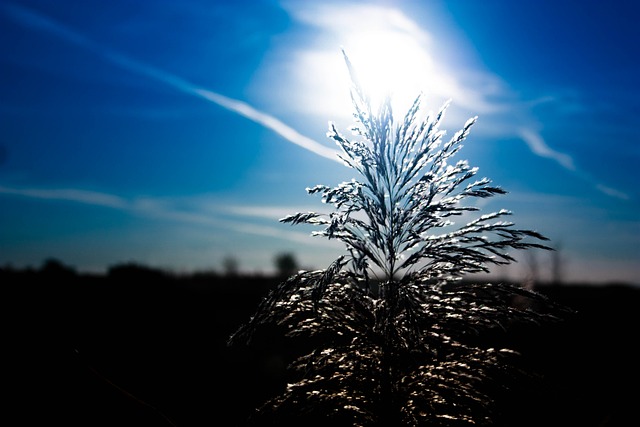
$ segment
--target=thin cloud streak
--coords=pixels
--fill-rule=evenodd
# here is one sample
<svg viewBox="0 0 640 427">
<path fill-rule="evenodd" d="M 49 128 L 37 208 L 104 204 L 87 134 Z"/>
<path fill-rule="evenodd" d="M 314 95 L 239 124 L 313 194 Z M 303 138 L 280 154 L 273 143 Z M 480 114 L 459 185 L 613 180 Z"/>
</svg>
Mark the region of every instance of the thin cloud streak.
<svg viewBox="0 0 640 427">
<path fill-rule="evenodd" d="M 569 155 L 556 151 L 549 147 L 541 136 L 537 133 L 530 129 L 523 128 L 518 131 L 518 135 L 528 146 L 533 153 L 546 158 L 553 160 L 582 179 L 589 182 L 599 191 L 608 196 L 624 200 L 630 200 L 630 196 L 625 193 L 597 182 L 592 178 L 583 172 L 579 171 L 576 167 L 573 159 Z"/>
<path fill-rule="evenodd" d="M 99 55 L 113 64 L 130 71 L 140 74 L 171 86 L 186 93 L 214 103 L 230 111 L 238 114 L 273 131 L 288 141 L 325 158 L 341 163 L 341 160 L 337 157 L 338 151 L 327 147 L 305 136 L 276 118 L 255 108 L 244 102 L 233 99 L 193 84 L 184 79 L 134 59 L 115 51 L 107 49 L 67 27 L 47 17 L 20 6 L 6 3 L 3 7 L 16 22 L 34 29 L 47 32 Z"/>
<path fill-rule="evenodd" d="M 606 186 L 602 184 L 596 184 L 596 188 L 600 191 L 612 197 L 614 197 L 623 200 L 630 200 L 630 196 L 629 195 L 625 193 L 610 187 Z"/>
<path fill-rule="evenodd" d="M 83 204 L 100 206 L 118 209 L 126 209 L 130 206 L 128 202 L 120 197 L 104 193 L 78 189 L 36 189 L 34 188 L 22 189 L 0 186 L 0 194 L 11 195 L 44 200 L 53 200 L 77 202 Z"/>
<path fill-rule="evenodd" d="M 432 97 L 455 100 L 455 104 L 474 113 L 485 114 L 489 122 L 509 114 L 510 118 L 521 115 L 522 124 L 516 127 L 499 125 L 490 127 L 499 131 L 502 136 L 514 136 L 523 141 L 534 155 L 552 160 L 578 177 L 590 183 L 599 191 L 609 196 L 626 200 L 630 197 L 622 192 L 599 183 L 577 168 L 571 156 L 553 149 L 535 129 L 539 127 L 528 111 L 537 104 L 554 101 L 554 97 L 543 97 L 528 103 L 518 103 L 506 84 L 496 75 L 490 72 L 458 67 L 439 60 L 431 49 L 437 37 L 431 32 L 424 29 L 410 17 L 394 7 L 348 3 L 309 3 L 285 2 L 284 7 L 298 22 L 319 29 L 319 46 L 313 50 L 307 46 L 294 53 L 295 70 L 304 70 L 298 78 L 307 85 L 312 99 L 323 99 L 321 95 L 330 88 L 318 86 L 316 74 L 309 84 L 310 72 L 322 73 L 324 78 L 333 70 L 324 64 L 330 64 L 333 56 L 323 47 L 336 38 L 344 43 L 363 41 L 356 36 L 378 32 L 389 35 L 400 34 L 417 48 L 413 55 L 423 59 L 414 65 L 420 65 L 425 81 L 422 91 Z M 315 102 L 306 104 L 314 108 L 326 108 L 322 105 Z M 365 17 L 353 23 L 352 16 Z M 332 75 L 331 84 L 338 79 L 338 75 Z M 357 69 L 357 61 L 352 58 Z"/>
<path fill-rule="evenodd" d="M 569 155 L 556 151 L 549 147 L 540 135 L 529 129 L 522 128 L 518 133 L 520 137 L 527 145 L 533 153 L 543 157 L 552 159 L 565 168 L 571 171 L 577 171 L 573 160 Z"/>
<path fill-rule="evenodd" d="M 233 111 L 263 126 L 272 130 L 289 141 L 321 156 L 340 163 L 343 163 L 337 156 L 339 152 L 318 143 L 314 140 L 303 135 L 274 117 L 258 110 L 246 103 L 226 97 L 217 93 L 204 89 L 198 88 L 194 88 L 194 92 L 203 98 L 211 101 L 231 111 Z"/>
<path fill-rule="evenodd" d="M 21 6 L 5 4 L 1 6 L 13 20 L 33 29 L 50 33 L 69 42 L 96 53 L 113 64 L 171 86 L 183 92 L 214 103 L 219 106 L 244 117 L 273 131 L 288 141 L 325 158 L 341 163 L 337 151 L 301 134 L 275 117 L 261 111 L 242 101 L 233 99 L 193 84 L 184 79 L 114 51 L 105 48 L 58 22 Z M 517 133 L 518 137 L 523 140 L 534 154 L 553 160 L 564 168 L 593 183 L 596 189 L 609 196 L 625 200 L 629 199 L 628 194 L 593 181 L 578 171 L 571 156 L 552 149 L 539 134 L 529 128 L 521 128 Z M 410 33 L 418 34 L 420 39 L 427 40 L 432 36 L 422 30 L 411 20 L 398 12 L 394 24 L 410 29 Z M 330 25 L 315 16 L 313 23 L 330 31 L 336 31 L 334 24 Z M 482 94 L 476 94 L 482 100 L 488 103 Z M 456 81 L 454 87 L 462 87 L 460 82 Z M 69 198 L 85 196 L 69 194 Z M 472 89 L 461 92 L 475 93 Z M 305 21 L 299 14 L 298 19 Z"/>
<path fill-rule="evenodd" d="M 224 207 L 223 210 L 235 215 L 272 220 L 277 220 L 293 213 L 293 209 L 286 207 L 269 207 L 253 205 L 251 206 L 239 206 L 236 205 L 232 206 Z M 304 211 L 305 209 L 298 208 L 294 211 Z"/>
<path fill-rule="evenodd" d="M 106 193 L 77 189 L 49 189 L 27 188 L 15 188 L 0 186 L 0 195 L 24 197 L 32 199 L 71 202 L 95 206 L 111 208 L 151 218 L 166 220 L 186 224 L 213 227 L 240 232 L 246 234 L 272 237 L 306 245 L 335 247 L 334 242 L 318 239 L 312 239 L 309 234 L 301 232 L 290 232 L 284 233 L 279 228 L 213 217 L 210 210 L 206 213 L 173 209 L 167 201 L 148 198 L 129 200 L 119 196 Z M 230 212 L 236 212 L 243 216 L 256 217 L 255 212 L 261 209 L 265 212 L 275 213 L 287 211 L 287 208 L 261 207 L 252 206 L 245 208 L 238 206 Z M 230 211 L 227 209 L 216 209 L 220 212 Z"/>
<path fill-rule="evenodd" d="M 25 7 L 7 3 L 0 5 L 0 6 L 14 21 L 30 28 L 41 31 L 45 31 L 74 44 L 90 49 L 94 49 L 98 46 L 87 38 L 59 23 L 43 15 L 34 12 Z"/>
</svg>

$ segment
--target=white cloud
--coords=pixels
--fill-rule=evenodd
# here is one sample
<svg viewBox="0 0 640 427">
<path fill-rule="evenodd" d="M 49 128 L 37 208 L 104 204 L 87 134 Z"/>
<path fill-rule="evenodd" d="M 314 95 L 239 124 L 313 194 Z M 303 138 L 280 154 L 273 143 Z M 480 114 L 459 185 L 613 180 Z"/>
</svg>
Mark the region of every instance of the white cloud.
<svg viewBox="0 0 640 427">
<path fill-rule="evenodd" d="M 288 207 L 258 206 L 253 205 L 247 206 L 232 205 L 221 208 L 225 211 L 240 216 L 259 218 L 276 221 L 295 212 L 301 211 L 305 211 L 304 209 Z"/>
<path fill-rule="evenodd" d="M 323 239 L 317 239 L 310 237 L 309 233 L 286 231 L 275 226 L 266 226 L 250 220 L 238 220 L 239 217 L 265 219 L 273 220 L 275 225 L 278 219 L 299 210 L 294 208 L 267 206 L 229 206 L 212 202 L 203 202 L 202 197 L 198 198 L 175 200 L 159 198 L 143 197 L 132 199 L 128 199 L 111 194 L 80 189 L 65 188 L 61 189 L 49 188 L 14 188 L 0 185 L 0 195 L 26 197 L 32 199 L 71 202 L 117 209 L 145 217 L 150 218 L 170 221 L 193 226 L 202 226 L 226 230 L 232 230 L 245 234 L 271 237 L 300 244 L 335 247 L 335 242 L 329 242 Z"/>
<path fill-rule="evenodd" d="M 258 110 L 244 102 L 226 97 L 217 93 L 201 88 L 193 88 L 193 92 L 203 98 L 213 102 L 229 110 L 237 113 L 273 131 L 283 137 L 284 139 L 321 156 L 337 162 L 341 162 L 337 156 L 338 151 L 321 144 L 312 139 L 305 136 L 276 118 L 270 115 Z"/>
<path fill-rule="evenodd" d="M 623 192 L 610 187 L 606 186 L 602 184 L 596 184 L 596 188 L 605 194 L 622 200 L 630 200 L 630 196 L 627 194 Z"/>
<path fill-rule="evenodd" d="M 204 88 L 199 87 L 180 77 L 97 44 L 79 33 L 45 16 L 20 6 L 5 4 L 4 8 L 15 21 L 33 29 L 46 32 L 91 51 L 109 62 L 122 68 L 139 74 L 168 85 L 185 93 L 206 100 L 257 123 L 273 131 L 288 141 L 321 156 L 337 162 L 341 162 L 337 157 L 337 151 L 301 134 L 275 117 L 259 110 L 244 102 L 230 98 Z"/>
<path fill-rule="evenodd" d="M 568 155 L 557 151 L 548 146 L 540 135 L 530 129 L 522 128 L 518 133 L 521 138 L 527 145 L 533 153 L 545 158 L 549 158 L 555 161 L 563 167 L 571 171 L 575 171 L 576 169 L 573 159 Z"/>
<path fill-rule="evenodd" d="M 599 191 L 608 196 L 624 200 L 630 200 L 629 195 L 619 190 L 610 187 L 598 182 L 587 174 L 578 170 L 572 157 L 566 154 L 557 151 L 548 146 L 540 134 L 530 129 L 523 128 L 518 131 L 520 137 L 528 146 L 532 152 L 542 157 L 548 158 L 556 162 L 563 167 L 582 179 L 589 182 Z"/>
<path fill-rule="evenodd" d="M 283 105 L 292 104 L 310 114 L 336 119 L 350 116 L 351 108 L 347 97 L 349 84 L 348 74 L 338 48 L 344 46 L 357 71 L 361 59 L 361 75 L 385 65 L 385 61 L 398 63 L 396 79 L 402 83 L 413 78 L 420 79 L 409 100 L 422 90 L 433 109 L 437 109 L 443 100 L 452 99 L 452 107 L 447 112 L 448 122 L 464 123 L 471 115 L 480 115 L 482 123 L 477 130 L 495 137 L 517 138 L 525 143 L 532 154 L 552 160 L 561 167 L 570 171 L 578 178 L 588 181 L 599 191 L 612 197 L 627 199 L 627 194 L 597 182 L 577 167 L 572 156 L 554 149 L 537 130 L 541 127 L 531 110 L 538 104 L 555 101 L 555 97 L 543 97 L 529 102 L 521 100 L 498 75 L 472 64 L 464 66 L 448 62 L 436 52 L 439 40 L 447 40 L 447 49 L 470 51 L 465 45 L 454 45 L 456 38 L 435 27 L 427 30 L 414 19 L 392 5 L 387 6 L 357 3 L 315 2 L 291 1 L 283 3 L 284 9 L 298 22 L 314 29 L 313 38 L 300 45 L 291 39 L 274 50 L 271 66 L 275 71 L 265 71 L 264 77 L 272 81 L 284 81 L 289 89 L 275 88 L 278 93 L 271 94 L 276 103 Z M 379 40 L 397 38 L 397 43 L 384 43 Z M 404 73 L 406 69 L 415 70 L 415 74 Z M 292 92 L 291 86 L 301 88 Z M 371 37 L 376 34 L 382 37 Z"/>
<path fill-rule="evenodd" d="M 20 196 L 37 199 L 52 200 L 68 201 L 119 209 L 126 209 L 130 207 L 129 203 L 121 197 L 105 193 L 98 192 L 79 189 L 61 189 L 15 188 L 0 186 L 0 194 Z"/>
</svg>

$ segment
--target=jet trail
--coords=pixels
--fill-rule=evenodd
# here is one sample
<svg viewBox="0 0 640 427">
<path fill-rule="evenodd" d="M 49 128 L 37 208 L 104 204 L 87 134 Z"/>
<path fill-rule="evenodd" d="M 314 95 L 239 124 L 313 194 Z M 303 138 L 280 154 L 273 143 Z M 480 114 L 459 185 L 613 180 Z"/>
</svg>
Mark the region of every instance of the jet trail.
<svg viewBox="0 0 640 427">
<path fill-rule="evenodd" d="M 145 76 L 173 87 L 187 94 L 201 98 L 242 116 L 271 130 L 286 140 L 318 155 L 340 163 L 343 162 L 337 157 L 338 151 L 325 146 L 305 136 L 276 118 L 255 108 L 248 104 L 239 100 L 233 99 L 193 84 L 182 78 L 102 46 L 81 34 L 48 17 L 23 7 L 12 4 L 5 4 L 0 7 L 16 22 L 35 30 L 46 32 L 66 41 L 93 52 L 109 62 L 122 68 Z"/>
</svg>

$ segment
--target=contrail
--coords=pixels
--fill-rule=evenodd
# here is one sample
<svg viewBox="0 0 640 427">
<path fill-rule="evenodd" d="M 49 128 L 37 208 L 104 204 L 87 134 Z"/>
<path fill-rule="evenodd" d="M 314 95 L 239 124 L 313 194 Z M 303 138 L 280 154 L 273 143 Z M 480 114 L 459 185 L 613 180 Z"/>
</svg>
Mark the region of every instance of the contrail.
<svg viewBox="0 0 640 427">
<path fill-rule="evenodd" d="M 43 31 L 97 54 L 107 61 L 124 69 L 140 74 L 189 94 L 211 102 L 227 110 L 238 114 L 275 132 L 286 140 L 318 155 L 340 163 L 342 162 L 337 155 L 338 151 L 323 145 L 312 139 L 301 134 L 275 117 L 261 111 L 242 101 L 230 98 L 218 93 L 196 85 L 182 78 L 122 54 L 112 49 L 108 49 L 61 23 L 24 7 L 13 4 L 2 4 L 0 6 L 12 20 L 20 24 L 39 31 Z M 527 129 L 520 129 L 518 135 L 528 146 L 534 154 L 551 159 L 566 169 L 575 173 L 593 183 L 598 190 L 610 196 L 622 199 L 629 199 L 629 195 L 598 183 L 578 171 L 572 158 L 566 154 L 554 150 L 546 144 L 540 135 Z"/>
<path fill-rule="evenodd" d="M 599 183 L 587 174 L 577 169 L 572 157 L 566 154 L 554 150 L 548 146 L 539 134 L 531 130 L 523 128 L 519 130 L 518 135 L 528 146 L 534 154 L 554 160 L 556 162 L 566 169 L 572 172 L 582 179 L 591 183 L 599 191 L 609 196 L 623 200 L 629 200 L 630 196 L 623 192 Z"/>
<path fill-rule="evenodd" d="M 521 138 L 528 146 L 533 153 L 543 157 L 549 158 L 555 161 L 565 168 L 571 171 L 577 171 L 573 159 L 568 155 L 551 149 L 545 142 L 540 135 L 528 129 L 523 129 L 519 130 L 519 135 Z"/>
<path fill-rule="evenodd" d="M 327 240 L 311 239 L 307 233 L 289 231 L 285 233 L 275 227 L 251 224 L 212 216 L 209 212 L 197 211 L 187 211 L 171 205 L 149 198 L 127 199 L 113 194 L 70 188 L 20 188 L 8 187 L 0 185 L 0 195 L 8 195 L 43 200 L 56 200 L 110 208 L 155 218 L 191 225 L 201 225 L 221 228 L 227 230 L 234 230 L 242 233 L 263 236 L 273 237 L 300 244 L 311 245 L 315 247 L 335 247 L 335 243 Z M 251 207 L 241 208 L 235 208 L 235 213 L 240 216 L 254 216 L 257 208 Z M 289 208 L 282 208 L 264 207 L 260 213 L 285 211 L 290 212 Z M 224 213 L 225 209 L 219 211 Z"/>
<path fill-rule="evenodd" d="M 325 158 L 341 163 L 343 162 L 337 157 L 338 151 L 327 147 L 305 136 L 276 118 L 255 108 L 248 104 L 239 100 L 233 99 L 193 84 L 182 78 L 129 57 L 118 52 L 101 46 L 90 39 L 60 23 L 45 16 L 14 4 L 4 4 L 2 6 L 6 13 L 16 22 L 33 29 L 47 32 L 76 45 L 96 53 L 113 64 L 169 85 L 186 93 L 214 103 L 223 108 L 236 113 L 273 131 L 288 141 Z"/>
<path fill-rule="evenodd" d="M 11 188 L 0 185 L 0 194 L 15 195 L 31 198 L 40 199 L 69 201 L 74 202 L 118 209 L 127 209 L 128 203 L 121 197 L 105 193 L 71 188 L 55 189 L 27 188 Z"/>
</svg>

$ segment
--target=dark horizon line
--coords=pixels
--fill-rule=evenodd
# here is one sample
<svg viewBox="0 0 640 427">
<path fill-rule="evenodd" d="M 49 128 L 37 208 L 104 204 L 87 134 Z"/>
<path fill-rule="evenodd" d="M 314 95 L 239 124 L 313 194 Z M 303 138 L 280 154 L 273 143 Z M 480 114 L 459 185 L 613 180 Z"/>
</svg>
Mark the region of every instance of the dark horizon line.
<svg viewBox="0 0 640 427">
<path fill-rule="evenodd" d="M 81 271 L 74 266 L 63 262 L 55 257 L 46 257 L 39 267 L 27 266 L 21 268 L 12 266 L 10 262 L 0 266 L 0 273 L 6 272 L 27 273 L 59 273 L 80 276 L 107 277 L 124 270 L 143 272 L 160 275 L 177 279 L 201 276 L 213 276 L 226 278 L 233 277 L 258 278 L 280 278 L 284 276 L 276 270 L 272 272 L 256 271 L 249 271 L 239 268 L 235 271 L 224 271 L 216 268 L 187 271 L 178 271 L 165 267 L 156 267 L 137 261 L 123 261 L 110 265 L 102 272 Z M 616 280 L 610 280 L 593 282 L 583 281 L 571 281 L 535 280 L 532 285 L 539 286 L 627 286 L 640 288 L 640 283 Z M 504 277 L 492 277 L 493 281 L 508 283 L 520 283 L 525 284 L 526 280 L 515 280 Z M 460 279 L 467 282 L 477 280 L 474 276 Z M 307 270 L 304 268 L 298 268 L 296 270 Z"/>
</svg>

